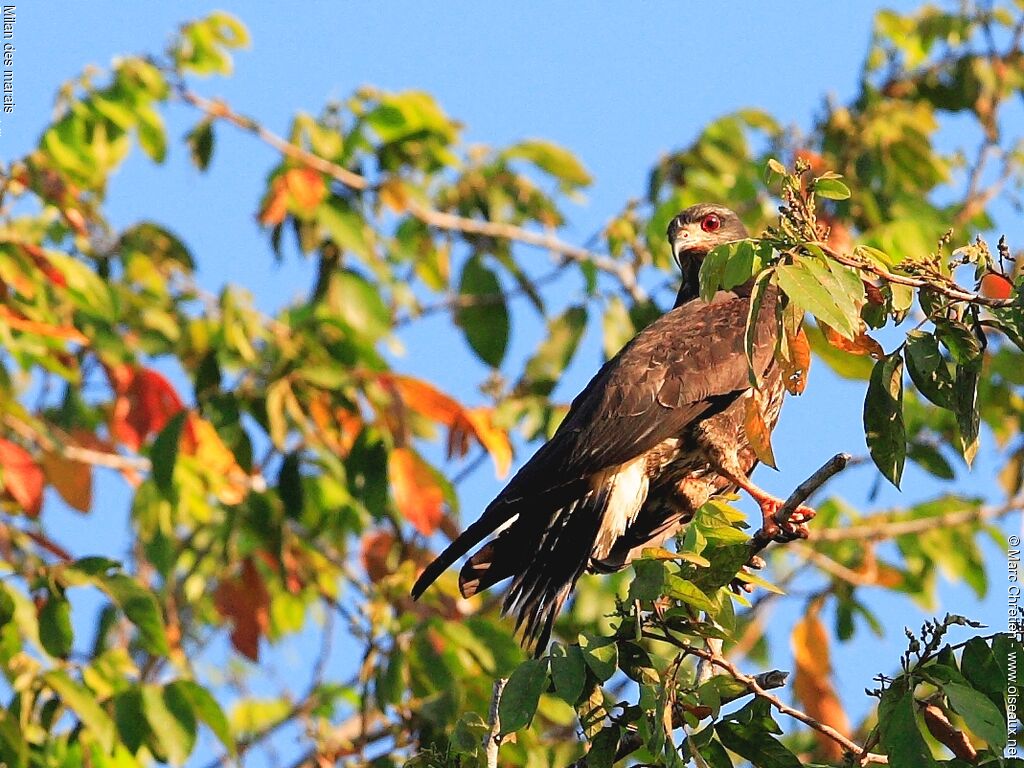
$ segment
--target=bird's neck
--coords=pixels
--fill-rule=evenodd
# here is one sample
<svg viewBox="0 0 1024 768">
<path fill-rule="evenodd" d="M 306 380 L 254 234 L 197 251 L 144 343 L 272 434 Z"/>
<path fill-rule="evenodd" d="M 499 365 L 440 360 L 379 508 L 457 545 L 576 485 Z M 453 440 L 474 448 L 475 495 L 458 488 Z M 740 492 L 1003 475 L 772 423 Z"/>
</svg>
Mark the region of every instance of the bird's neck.
<svg viewBox="0 0 1024 768">
<path fill-rule="evenodd" d="M 674 308 L 699 297 L 699 275 L 701 260 L 697 259 L 693 259 L 685 262 L 683 270 L 682 279 L 674 305 Z"/>
</svg>

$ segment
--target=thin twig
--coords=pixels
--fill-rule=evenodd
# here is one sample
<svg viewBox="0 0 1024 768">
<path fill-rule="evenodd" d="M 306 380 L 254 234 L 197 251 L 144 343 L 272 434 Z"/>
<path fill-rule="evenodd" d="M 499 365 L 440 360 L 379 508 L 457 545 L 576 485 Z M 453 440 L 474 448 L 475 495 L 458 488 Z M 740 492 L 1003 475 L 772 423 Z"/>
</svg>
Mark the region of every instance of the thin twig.
<svg viewBox="0 0 1024 768">
<path fill-rule="evenodd" d="M 528 229 L 514 224 L 474 219 L 433 209 L 411 198 L 406 204 L 409 213 L 422 222 L 437 229 L 495 238 L 520 243 L 547 250 L 567 261 L 592 264 L 599 270 L 615 277 L 635 302 L 647 300 L 647 294 L 637 281 L 635 271 L 629 264 L 565 242 L 553 234 Z M 372 189 L 372 184 L 366 177 L 325 159 L 294 144 L 267 129 L 254 119 L 237 113 L 222 101 L 208 99 L 179 84 L 177 91 L 182 100 L 213 118 L 223 120 L 250 133 L 282 154 L 310 168 L 326 175 L 352 190 L 363 191 Z"/>
<path fill-rule="evenodd" d="M 831 458 L 810 476 L 796 487 L 784 503 L 775 517 L 777 524 L 784 525 L 798 508 L 802 504 L 831 478 L 843 470 L 853 462 L 853 457 L 846 453 L 839 453 Z M 756 555 L 770 544 L 773 539 L 766 537 L 763 529 L 755 533 L 749 543 L 751 557 Z"/>
<path fill-rule="evenodd" d="M 871 541 L 885 540 L 904 535 L 920 533 L 935 529 L 967 524 L 987 522 L 999 519 L 1014 512 L 1024 511 L 1024 493 L 1001 504 L 989 505 L 922 518 L 899 520 L 886 520 L 843 528 L 828 529 L 816 531 L 813 538 L 817 542 L 832 542 L 852 540 Z"/>
<path fill-rule="evenodd" d="M 499 751 L 502 740 L 501 736 L 499 711 L 501 696 L 508 679 L 499 677 L 494 681 L 489 712 L 489 729 L 483 744 L 485 751 L 487 768 L 497 768 Z"/>
<path fill-rule="evenodd" d="M 713 664 L 724 670 L 734 678 L 745 685 L 752 693 L 768 702 L 778 711 L 801 722 L 836 742 L 861 760 L 863 764 L 869 763 L 888 764 L 887 756 L 870 753 L 832 727 L 815 719 L 806 713 L 790 706 L 764 688 L 755 677 L 747 675 L 739 670 L 735 665 L 720 655 L 710 653 L 699 648 L 689 648 L 686 652 L 708 659 Z"/>
</svg>

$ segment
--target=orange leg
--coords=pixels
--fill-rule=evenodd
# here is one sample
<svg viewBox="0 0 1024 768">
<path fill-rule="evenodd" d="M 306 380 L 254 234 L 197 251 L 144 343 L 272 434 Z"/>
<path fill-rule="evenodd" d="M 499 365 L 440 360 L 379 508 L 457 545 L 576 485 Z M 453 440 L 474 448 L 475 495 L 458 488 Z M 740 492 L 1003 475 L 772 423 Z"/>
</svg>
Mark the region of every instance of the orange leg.
<svg viewBox="0 0 1024 768">
<path fill-rule="evenodd" d="M 729 472 L 728 479 L 747 492 L 755 501 L 761 509 L 763 521 L 759 536 L 765 539 L 786 542 L 798 539 L 805 539 L 810 535 L 806 524 L 816 515 L 815 510 L 803 505 L 799 505 L 787 521 L 781 522 L 778 518 L 778 513 L 784 505 L 784 501 L 768 493 L 756 485 L 748 478 L 738 473 L 734 475 Z"/>
</svg>

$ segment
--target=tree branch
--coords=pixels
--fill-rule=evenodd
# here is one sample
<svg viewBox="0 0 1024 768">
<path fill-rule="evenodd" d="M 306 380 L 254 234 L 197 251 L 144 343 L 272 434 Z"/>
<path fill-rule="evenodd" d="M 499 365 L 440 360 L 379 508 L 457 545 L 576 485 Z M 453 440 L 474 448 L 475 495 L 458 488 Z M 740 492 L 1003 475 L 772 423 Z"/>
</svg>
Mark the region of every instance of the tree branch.
<svg viewBox="0 0 1024 768">
<path fill-rule="evenodd" d="M 871 753 L 864 749 L 832 727 L 819 721 L 802 711 L 788 705 L 776 696 L 768 692 L 755 677 L 744 674 L 732 663 L 720 655 L 711 653 L 698 648 L 687 648 L 685 652 L 704 658 L 725 671 L 734 678 L 745 685 L 754 695 L 767 701 L 778 711 L 801 722 L 836 742 L 859 759 L 861 765 L 869 763 L 888 764 L 888 758 L 882 755 Z"/>
<path fill-rule="evenodd" d="M 550 233 L 531 230 L 514 224 L 473 219 L 434 209 L 410 199 L 406 203 L 409 213 L 422 222 L 437 229 L 490 237 L 519 243 L 547 250 L 560 257 L 564 262 L 591 263 L 599 270 L 616 278 L 626 292 L 637 302 L 647 300 L 646 291 L 637 283 L 636 274 L 630 265 L 578 246 L 567 243 Z M 373 186 L 367 178 L 304 149 L 271 132 L 254 119 L 235 112 L 223 101 L 206 99 L 180 83 L 176 90 L 182 100 L 203 112 L 211 118 L 223 120 L 254 135 L 283 155 L 330 177 L 346 187 L 358 191 L 370 190 Z"/>
<path fill-rule="evenodd" d="M 826 529 L 815 532 L 814 541 L 831 542 L 854 540 L 869 541 L 880 541 L 903 535 L 920 533 L 934 529 L 996 520 L 1014 512 L 1024 511 L 1024 494 L 1020 494 L 1001 504 L 989 505 L 922 518 L 899 520 L 885 520 L 843 528 Z"/>
<path fill-rule="evenodd" d="M 508 679 L 499 677 L 494 681 L 488 719 L 489 729 L 484 740 L 484 745 L 487 768 L 497 768 L 499 751 L 502 739 L 501 737 L 499 711 L 501 696 Z"/>
</svg>

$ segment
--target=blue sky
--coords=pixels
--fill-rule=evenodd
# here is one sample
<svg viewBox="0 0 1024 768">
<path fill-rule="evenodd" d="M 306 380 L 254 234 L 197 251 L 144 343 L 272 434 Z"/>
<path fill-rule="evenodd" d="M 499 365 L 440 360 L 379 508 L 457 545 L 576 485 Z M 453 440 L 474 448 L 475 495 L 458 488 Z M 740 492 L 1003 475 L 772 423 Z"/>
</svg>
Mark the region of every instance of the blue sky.
<svg viewBox="0 0 1024 768">
<path fill-rule="evenodd" d="M 317 111 L 328 99 L 344 97 L 363 83 L 394 90 L 413 88 L 433 93 L 449 114 L 465 122 L 465 142 L 498 145 L 526 137 L 547 137 L 575 151 L 596 178 L 582 205 L 570 206 L 566 239 L 584 242 L 627 198 L 642 196 L 648 170 L 661 154 L 690 142 L 708 120 L 739 107 L 759 106 L 788 124 L 806 127 L 828 93 L 843 101 L 852 96 L 876 8 L 873 3 L 601 3 L 327 3 L 123 3 L 103 2 L 17 5 L 14 115 L 0 115 L 0 159 L 7 161 L 31 149 L 50 114 L 56 89 L 89 62 L 105 67 L 119 52 L 161 51 L 176 24 L 219 7 L 235 13 L 251 28 L 253 48 L 237 56 L 234 77 L 197 82 L 201 94 L 220 97 L 281 133 L 296 110 Z M 255 141 L 221 126 L 211 171 L 204 175 L 193 169 L 181 144 L 173 142 L 166 168 L 156 168 L 137 152 L 110 185 L 108 210 L 116 226 L 154 217 L 178 232 L 194 252 L 202 284 L 212 289 L 229 280 L 249 287 L 262 308 L 270 311 L 307 291 L 313 278 L 309 266 L 293 256 L 276 265 L 254 216 L 267 171 L 277 162 L 274 153 Z M 808 393 L 787 405 L 773 442 L 782 472 L 760 471 L 758 480 L 783 495 L 827 457 L 840 449 L 862 454 L 861 386 L 836 381 L 819 363 L 811 372 Z M 856 715 L 867 705 L 862 690 L 903 648 L 902 625 L 918 626 L 924 615 L 903 599 L 874 600 L 890 631 L 884 640 L 863 632 L 842 649 L 838 663 L 840 690 Z M 436 381 L 468 401 L 480 398 L 468 385 L 483 373 L 447 320 L 439 317 L 402 336 L 408 351 L 396 367 Z M 77 551 L 124 556 L 128 496 L 115 481 L 99 485 L 96 510 L 87 518 L 59 512 L 63 541 L 76 543 Z M 964 587 L 943 586 L 940 612 L 953 608 L 998 627 L 1002 616 L 1001 553 L 992 545 L 994 585 L 981 605 Z M 600 340 L 591 337 L 557 393 L 568 401 L 600 363 Z M 468 523 L 498 489 L 492 471 L 478 471 L 462 488 L 463 516 Z M 986 446 L 963 489 L 991 495 L 995 458 Z M 877 503 L 896 504 L 935 493 L 911 467 L 901 495 L 884 488 Z M 517 312 L 513 356 L 525 354 L 538 343 L 542 329 L 524 313 Z M 874 475 L 860 468 L 830 487 L 861 505 Z M 775 613 L 776 667 L 789 664 L 786 638 L 800 605 Z M 172 142 L 189 130 L 197 115 L 176 105 L 167 116 Z M 309 654 L 302 637 L 268 656 L 288 668 Z M 340 679 L 349 668 L 342 642 L 331 664 Z M 1019 244 L 1024 238 L 1019 224 L 1007 233 Z M 523 251 L 524 258 L 547 260 L 544 253 Z M 907 10 L 917 4 L 899 1 L 889 6 Z"/>
</svg>

